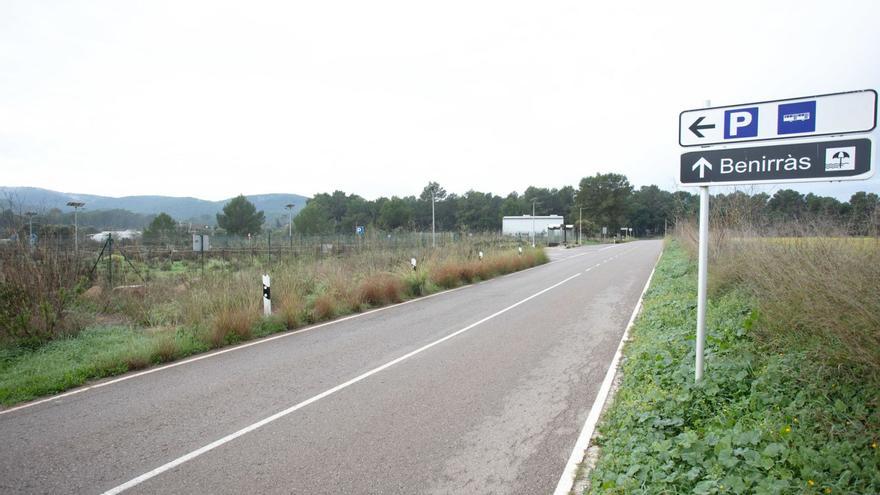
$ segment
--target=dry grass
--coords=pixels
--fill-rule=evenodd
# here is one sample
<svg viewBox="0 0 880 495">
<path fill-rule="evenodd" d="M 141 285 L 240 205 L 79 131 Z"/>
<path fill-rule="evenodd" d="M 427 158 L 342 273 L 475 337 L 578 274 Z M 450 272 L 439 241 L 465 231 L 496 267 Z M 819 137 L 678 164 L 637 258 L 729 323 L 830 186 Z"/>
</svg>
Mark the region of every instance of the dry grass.
<svg viewBox="0 0 880 495">
<path fill-rule="evenodd" d="M 715 228 L 709 235 L 717 239 L 710 244 L 710 288 L 713 294 L 722 292 L 731 286 L 743 287 L 753 296 L 757 306 L 755 332 L 756 338 L 779 349 L 807 347 L 820 360 L 834 364 L 849 363 L 866 365 L 880 371 L 880 242 L 879 238 L 855 238 L 842 236 L 839 229 L 819 228 L 815 225 L 787 225 L 780 229 L 757 231 L 744 228 Z M 685 225 L 678 233 L 679 238 L 695 252 L 696 246 L 693 225 Z M 777 235 L 782 230 L 786 237 Z"/>
<path fill-rule="evenodd" d="M 360 303 L 372 306 L 378 306 L 400 302 L 402 300 L 405 286 L 404 282 L 400 277 L 387 273 L 380 273 L 366 277 L 360 284 L 357 290 L 357 296 Z"/>
<path fill-rule="evenodd" d="M 436 267 L 431 270 L 429 275 L 431 282 L 442 288 L 446 289 L 455 287 L 461 283 L 458 267 L 448 264 Z"/>
<path fill-rule="evenodd" d="M 336 314 L 337 300 L 332 294 L 322 294 L 315 298 L 312 307 L 311 316 L 312 314 L 312 321 L 317 322 L 332 318 Z"/>
<path fill-rule="evenodd" d="M 214 347 L 220 347 L 227 343 L 250 339 L 253 333 L 253 328 L 257 323 L 259 319 L 259 313 L 252 307 L 242 306 L 240 307 L 232 307 L 222 308 L 216 315 L 211 325 L 210 338 L 210 344 Z"/>
<path fill-rule="evenodd" d="M 135 351 L 128 355 L 125 359 L 125 364 L 128 371 L 132 371 L 142 369 L 147 367 L 151 364 L 150 355 L 141 351 Z"/>
<path fill-rule="evenodd" d="M 177 358 L 180 352 L 173 333 L 171 332 L 164 332 L 158 336 L 155 342 L 155 349 L 154 354 L 160 362 L 165 362 L 172 361 Z"/>
<path fill-rule="evenodd" d="M 6 303 L 0 310 L 8 321 L 22 320 L 19 326 L 35 334 L 38 345 L 63 333 L 66 322 L 86 323 L 90 314 L 94 320 L 147 329 L 190 329 L 206 346 L 216 347 L 264 334 L 261 305 L 261 275 L 268 272 L 272 277 L 273 325 L 290 329 L 372 307 L 386 305 L 514 271 L 547 261 L 542 251 L 528 249 L 521 255 L 512 249 L 496 250 L 490 245 L 468 240 L 438 248 L 376 248 L 341 256 L 311 257 L 277 257 L 270 262 L 254 258 L 250 264 L 241 261 L 209 263 L 205 271 L 196 264 L 188 268 L 179 264 L 170 272 L 157 274 L 155 269 L 148 273 L 146 286 L 124 289 L 103 286 L 105 279 L 97 276 L 92 287 L 74 305 L 75 312 L 69 310 L 70 302 L 77 299 L 70 289 L 59 287 L 48 295 L 60 301 L 46 305 L 30 296 L 38 287 L 14 289 L 32 277 L 42 286 L 71 278 L 63 263 L 52 264 L 43 259 L 33 260 L 31 252 L 21 252 L 22 259 L 3 265 L 2 281 L 7 302 L 20 302 L 19 307 Z M 181 353 L 172 337 L 162 336 L 149 360 L 164 361 L 173 359 Z M 4 331 L 5 341 L 20 341 L 27 334 Z M 412 256 L 418 260 L 418 270 L 412 271 L 409 261 Z M 30 276 L 29 268 L 43 270 L 40 276 Z M 478 250 L 486 253 L 484 260 L 476 259 Z M 24 270 L 12 269 L 18 263 Z M 53 309 L 48 314 L 42 306 Z"/>
</svg>

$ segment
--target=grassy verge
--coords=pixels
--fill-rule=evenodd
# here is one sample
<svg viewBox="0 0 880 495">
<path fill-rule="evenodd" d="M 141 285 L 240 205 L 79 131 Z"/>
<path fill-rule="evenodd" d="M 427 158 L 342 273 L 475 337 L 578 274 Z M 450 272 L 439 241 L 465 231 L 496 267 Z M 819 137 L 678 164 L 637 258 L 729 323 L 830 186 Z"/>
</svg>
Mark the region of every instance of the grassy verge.
<svg viewBox="0 0 880 495">
<path fill-rule="evenodd" d="M 512 250 L 488 253 L 483 260 L 453 251 L 424 260 L 417 271 L 410 270 L 408 260 L 371 253 L 368 258 L 329 259 L 312 262 L 279 263 L 271 267 L 274 315 L 262 317 L 259 280 L 262 267 L 190 273 L 182 269 L 180 278 L 170 276 L 154 280 L 144 288 L 129 292 L 99 291 L 83 294 L 73 310 L 82 317 L 115 322 L 110 324 L 94 323 L 76 334 L 57 338 L 42 345 L 8 345 L 0 348 L 0 403 L 7 406 L 82 385 L 89 380 L 115 375 L 182 358 L 201 352 L 357 312 L 422 296 L 464 284 L 487 279 L 545 263 L 548 259 L 542 249 L 527 249 L 521 255 Z"/>
<path fill-rule="evenodd" d="M 679 244 L 673 241 L 666 249 L 644 302 L 644 311 L 632 329 L 633 340 L 626 347 L 620 388 L 598 427 L 599 460 L 590 474 L 588 493 L 653 493 L 880 493 L 880 406 L 877 392 L 880 384 L 876 370 L 863 360 L 830 363 L 811 342 L 787 338 L 763 339 L 768 327 L 758 308 L 777 305 L 782 295 L 763 302 L 741 283 L 717 284 L 709 304 L 705 379 L 698 385 L 693 384 L 696 266 Z M 782 333 L 784 325 L 774 321 L 773 329 Z M 861 294 L 862 298 L 877 297 L 873 294 Z"/>
</svg>

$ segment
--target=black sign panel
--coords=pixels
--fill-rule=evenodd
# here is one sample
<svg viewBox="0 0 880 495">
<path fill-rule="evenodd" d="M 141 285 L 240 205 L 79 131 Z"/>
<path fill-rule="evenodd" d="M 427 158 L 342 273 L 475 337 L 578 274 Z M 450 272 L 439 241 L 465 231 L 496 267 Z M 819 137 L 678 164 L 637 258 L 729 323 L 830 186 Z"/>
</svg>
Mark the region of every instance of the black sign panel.
<svg viewBox="0 0 880 495">
<path fill-rule="evenodd" d="M 719 149 L 691 152 L 681 155 L 680 183 L 684 185 L 725 185 L 812 181 L 861 180 L 869 178 L 873 172 L 871 163 L 872 143 L 870 139 L 859 139 L 841 140 L 729 149 Z"/>
</svg>

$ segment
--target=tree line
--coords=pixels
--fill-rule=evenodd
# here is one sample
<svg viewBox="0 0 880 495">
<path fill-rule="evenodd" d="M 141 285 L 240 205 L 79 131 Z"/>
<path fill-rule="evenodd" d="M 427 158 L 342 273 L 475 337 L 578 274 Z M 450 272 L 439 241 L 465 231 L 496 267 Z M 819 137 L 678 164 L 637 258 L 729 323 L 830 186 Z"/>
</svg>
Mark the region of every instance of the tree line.
<svg viewBox="0 0 880 495">
<path fill-rule="evenodd" d="M 340 191 L 316 194 L 294 218 L 293 230 L 301 235 L 353 234 L 357 225 L 384 231 L 431 231 L 432 204 L 437 231 L 496 232 L 501 230 L 502 217 L 526 215 L 563 215 L 565 223 L 581 229 L 588 236 L 598 236 L 604 226 L 612 234 L 628 226 L 638 236 L 660 235 L 677 220 L 694 216 L 698 209 L 698 195 L 687 191 L 670 192 L 653 185 L 634 188 L 624 174 L 598 174 L 582 178 L 577 186 L 550 188 L 529 186 L 522 193 L 512 192 L 504 197 L 490 193 L 471 190 L 461 194 L 449 193 L 437 182 L 429 182 L 418 195 L 383 197 L 373 200 Z M 845 228 L 852 235 L 875 235 L 880 229 L 880 199 L 876 193 L 856 192 L 847 202 L 810 193 L 805 195 L 790 189 L 782 189 L 771 195 L 766 193 L 748 194 L 741 191 L 712 195 L 712 212 L 716 217 L 731 218 L 758 227 L 781 222 L 821 219 Z M 257 235 L 266 230 L 274 230 L 280 235 L 287 234 L 287 223 L 276 219 L 273 225 L 267 225 L 265 215 L 243 196 L 238 196 L 227 203 L 216 217 L 220 232 L 239 236 Z M 146 217 L 123 210 L 80 212 L 80 225 L 89 224 L 111 229 L 136 221 L 148 223 L 144 231 L 145 239 L 162 239 L 187 229 L 166 213 Z M 39 219 L 34 229 L 42 235 L 68 236 L 73 214 L 51 210 Z M 15 232 L 24 233 L 28 220 L 10 208 L 0 212 L 0 228 L 6 237 Z"/>
<path fill-rule="evenodd" d="M 668 192 L 653 184 L 635 189 L 624 174 L 598 174 L 581 179 L 577 187 L 546 188 L 530 186 L 523 193 L 513 192 L 504 197 L 490 193 L 471 190 L 460 195 L 449 193 L 436 182 L 429 182 L 418 195 L 367 200 L 357 195 L 339 191 L 317 194 L 294 219 L 294 230 L 301 234 L 351 234 L 358 225 L 388 231 L 403 230 L 426 231 L 431 229 L 431 206 L 433 194 L 436 229 L 442 231 L 500 231 L 503 216 L 531 215 L 563 215 L 566 223 L 581 228 L 585 235 L 597 236 L 605 226 L 610 234 L 624 227 L 632 228 L 638 236 L 661 234 L 678 219 L 695 216 L 699 207 L 698 194 L 685 191 Z M 821 218 L 842 226 L 849 226 L 850 233 L 862 235 L 877 232 L 880 213 L 880 199 L 876 193 L 857 192 L 845 203 L 833 198 L 783 189 L 771 195 L 764 193 L 750 194 L 740 191 L 714 195 L 712 199 L 713 214 L 724 217 L 736 216 L 738 220 L 757 227 L 773 223 Z"/>
</svg>

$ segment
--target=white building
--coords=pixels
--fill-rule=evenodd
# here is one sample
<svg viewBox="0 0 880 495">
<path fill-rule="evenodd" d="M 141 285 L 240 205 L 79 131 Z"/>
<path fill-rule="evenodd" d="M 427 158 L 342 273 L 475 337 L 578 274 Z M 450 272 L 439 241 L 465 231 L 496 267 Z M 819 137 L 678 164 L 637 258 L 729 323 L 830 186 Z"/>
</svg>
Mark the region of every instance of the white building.
<svg viewBox="0 0 880 495">
<path fill-rule="evenodd" d="M 565 222 L 563 216 L 557 215 L 537 216 L 524 215 L 520 216 L 503 216 L 502 233 L 505 235 L 531 235 L 533 231 L 539 236 L 546 236 L 549 226 L 557 227 Z"/>
</svg>

